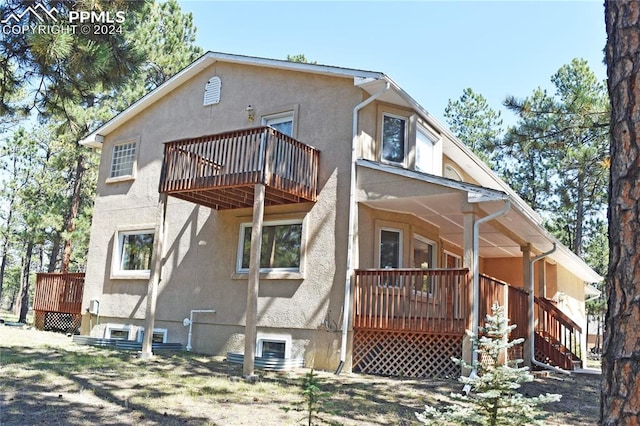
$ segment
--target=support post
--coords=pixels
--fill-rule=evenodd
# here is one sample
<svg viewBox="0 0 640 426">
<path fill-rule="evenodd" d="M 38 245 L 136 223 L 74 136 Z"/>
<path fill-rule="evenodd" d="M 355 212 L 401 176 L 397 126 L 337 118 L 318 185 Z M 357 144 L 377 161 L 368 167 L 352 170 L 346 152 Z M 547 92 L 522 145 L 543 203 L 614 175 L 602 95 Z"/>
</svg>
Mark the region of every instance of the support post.
<svg viewBox="0 0 640 426">
<path fill-rule="evenodd" d="M 259 289 L 260 259 L 261 255 L 262 233 L 264 211 L 265 189 L 265 184 L 256 184 L 254 192 L 253 217 L 251 236 L 251 242 L 249 272 L 247 292 L 245 335 L 245 343 L 243 367 L 243 377 L 250 379 L 254 376 L 254 371 L 257 331 L 257 305 Z"/>
<path fill-rule="evenodd" d="M 475 213 L 474 206 L 466 201 L 466 193 L 463 197 L 461 209 L 464 215 L 463 224 L 464 222 L 463 237 L 463 255 L 462 262 L 464 268 L 468 268 L 468 294 L 467 298 L 468 302 L 467 309 L 468 314 L 467 321 L 467 328 L 471 330 L 473 319 L 474 305 L 480 302 L 474 299 L 473 288 L 474 261 L 473 246 L 473 230 L 475 222 Z M 463 351 L 462 356 L 464 361 L 470 364 L 472 363 L 472 357 L 473 345 L 468 335 L 466 333 L 463 338 Z M 466 376 L 469 375 L 470 371 L 462 371 L 462 374 Z"/>
<path fill-rule="evenodd" d="M 156 224 L 155 229 L 151 265 L 151 271 L 148 288 L 146 313 L 145 318 L 145 332 L 143 342 L 142 349 L 138 356 L 142 359 L 147 359 L 153 357 L 152 348 L 152 342 L 155 319 L 157 301 L 158 289 L 161 278 L 161 271 L 163 259 L 163 249 L 164 231 L 166 216 L 167 195 L 163 192 L 159 198 Z"/>
</svg>

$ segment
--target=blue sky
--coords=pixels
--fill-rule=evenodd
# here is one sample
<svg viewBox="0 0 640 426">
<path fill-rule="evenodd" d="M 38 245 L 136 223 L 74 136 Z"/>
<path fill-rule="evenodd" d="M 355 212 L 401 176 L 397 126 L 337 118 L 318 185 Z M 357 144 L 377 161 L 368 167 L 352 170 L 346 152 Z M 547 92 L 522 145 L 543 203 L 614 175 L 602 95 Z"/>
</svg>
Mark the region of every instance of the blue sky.
<svg viewBox="0 0 640 426">
<path fill-rule="evenodd" d="M 550 77 L 562 66 L 577 57 L 584 58 L 601 79 L 607 78 L 602 54 L 606 39 L 603 3 L 595 0 L 570 2 L 474 1 L 347 2 L 337 1 L 313 2 L 248 1 L 222 2 L 185 0 L 180 2 L 184 11 L 192 12 L 198 31 L 197 43 L 205 50 L 281 59 L 285 59 L 287 55 L 303 53 L 308 59 L 322 64 L 384 72 L 441 121 L 448 99 L 460 97 L 464 88 L 469 87 L 485 96 L 493 108 L 500 109 L 506 95 L 526 97 L 538 86 L 551 89 Z M 512 121 L 511 114 L 503 111 L 506 122 Z"/>
</svg>

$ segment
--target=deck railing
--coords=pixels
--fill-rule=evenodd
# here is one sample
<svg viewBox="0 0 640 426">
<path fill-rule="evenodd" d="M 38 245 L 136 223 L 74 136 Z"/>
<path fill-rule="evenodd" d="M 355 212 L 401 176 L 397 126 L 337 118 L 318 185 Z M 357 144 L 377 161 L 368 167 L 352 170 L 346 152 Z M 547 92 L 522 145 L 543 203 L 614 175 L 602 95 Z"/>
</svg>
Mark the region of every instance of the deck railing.
<svg viewBox="0 0 640 426">
<path fill-rule="evenodd" d="M 491 308 L 494 303 L 498 303 L 502 307 L 506 307 L 505 315 L 510 320 L 509 324 L 518 326 L 510 333 L 510 339 L 521 338 L 527 338 L 528 332 L 528 292 L 522 289 L 512 286 L 505 282 L 480 273 L 479 279 L 480 287 L 480 299 L 479 314 L 480 324 L 483 325 L 487 314 L 492 314 Z"/>
<path fill-rule="evenodd" d="M 85 274 L 83 273 L 38 273 L 36 281 L 35 292 L 33 306 L 34 311 L 53 312 L 75 314 L 81 314 Z"/>
<path fill-rule="evenodd" d="M 570 361 L 580 361 L 581 351 L 580 347 L 582 328 L 548 300 L 536 297 L 535 300 L 535 312 L 536 322 L 535 329 L 536 333 L 539 337 L 536 341 L 536 346 L 541 350 L 550 358 L 552 362 L 564 368 L 570 369 L 574 368 Z"/>
<path fill-rule="evenodd" d="M 466 331 L 469 314 L 469 286 L 467 269 L 368 269 L 355 271 L 354 302 L 354 328 L 379 330 L 418 331 L 439 333 L 462 334 Z"/>
<path fill-rule="evenodd" d="M 195 138 L 166 142 L 162 175 L 159 190 L 164 193 L 176 193 L 226 188 L 233 188 L 261 183 L 305 200 L 316 201 L 319 151 L 269 127 L 257 127 Z"/>
</svg>

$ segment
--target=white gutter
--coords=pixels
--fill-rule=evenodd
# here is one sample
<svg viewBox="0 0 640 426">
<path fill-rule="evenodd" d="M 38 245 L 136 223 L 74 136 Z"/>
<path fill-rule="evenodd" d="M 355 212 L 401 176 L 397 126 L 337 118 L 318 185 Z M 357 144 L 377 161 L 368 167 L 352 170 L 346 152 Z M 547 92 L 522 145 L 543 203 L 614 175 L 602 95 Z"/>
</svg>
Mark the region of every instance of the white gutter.
<svg viewBox="0 0 640 426">
<path fill-rule="evenodd" d="M 353 242 L 355 235 L 355 219 L 357 211 L 356 194 L 356 168 L 358 157 L 358 119 L 360 110 L 381 96 L 390 89 L 390 84 L 387 80 L 385 87 L 355 106 L 353 110 L 352 131 L 351 163 L 350 178 L 350 193 L 349 200 L 348 239 L 345 287 L 343 310 L 342 338 L 340 356 L 340 361 L 335 374 L 340 374 L 346 360 L 348 328 L 349 324 L 351 300 L 351 290 L 353 273 L 354 269 L 353 264 L 353 252 L 354 246 Z"/>
<path fill-rule="evenodd" d="M 479 301 L 480 297 L 479 284 L 479 228 L 481 224 L 489 221 L 506 214 L 511 209 L 511 201 L 507 197 L 505 205 L 502 209 L 491 214 L 481 218 L 474 222 L 472 239 L 473 238 L 473 300 L 472 333 L 478 337 L 479 319 Z M 476 342 L 472 348 L 472 360 L 471 364 L 473 368 L 468 378 L 473 378 L 477 377 L 478 350 Z M 466 384 L 463 388 L 463 394 L 468 395 L 471 388 L 471 384 Z M 482 199 L 482 201 L 495 201 L 491 199 Z"/>
<path fill-rule="evenodd" d="M 541 254 L 532 258 L 529 263 L 529 298 L 528 303 L 529 305 L 528 310 L 529 310 L 528 314 L 529 328 L 528 333 L 530 345 L 530 356 L 532 365 L 551 370 L 559 373 L 570 374 L 570 372 L 561 368 L 542 363 L 535 360 L 535 329 L 534 322 L 535 318 L 534 311 L 534 300 L 535 296 L 534 289 L 534 263 L 554 253 L 558 249 L 555 241 L 553 244 L 553 248 L 547 252 Z"/>
</svg>

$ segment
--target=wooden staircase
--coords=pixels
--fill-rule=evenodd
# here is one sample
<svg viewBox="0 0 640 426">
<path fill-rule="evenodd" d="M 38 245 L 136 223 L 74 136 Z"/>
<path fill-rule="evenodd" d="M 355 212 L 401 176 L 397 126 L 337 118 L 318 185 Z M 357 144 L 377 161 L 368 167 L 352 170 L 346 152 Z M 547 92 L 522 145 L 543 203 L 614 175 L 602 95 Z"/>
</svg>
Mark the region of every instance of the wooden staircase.
<svg viewBox="0 0 640 426">
<path fill-rule="evenodd" d="M 571 371 L 577 368 L 582 368 L 583 364 L 580 354 L 580 345 L 582 329 L 548 299 L 535 297 L 535 321 L 535 357 L 537 361 Z"/>
</svg>

